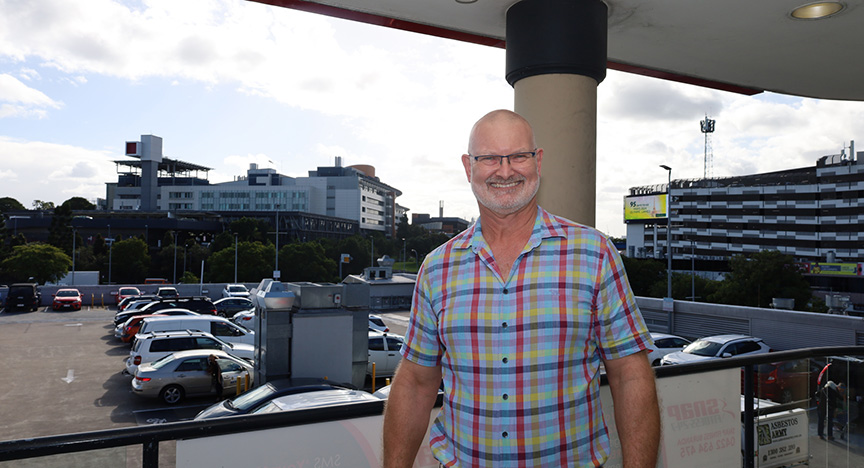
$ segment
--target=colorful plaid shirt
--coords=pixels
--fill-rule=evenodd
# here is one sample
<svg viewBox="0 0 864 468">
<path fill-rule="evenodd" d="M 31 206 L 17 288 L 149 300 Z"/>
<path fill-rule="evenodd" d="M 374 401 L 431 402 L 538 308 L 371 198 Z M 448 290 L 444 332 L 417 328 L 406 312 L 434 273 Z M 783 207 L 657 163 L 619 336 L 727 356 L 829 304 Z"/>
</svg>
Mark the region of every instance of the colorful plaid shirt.
<svg viewBox="0 0 864 468">
<path fill-rule="evenodd" d="M 613 245 L 596 230 L 553 215 L 539 207 L 531 238 L 506 277 L 499 276 L 491 250 L 482 235 L 479 221 L 428 255 L 417 278 L 403 358 L 424 366 L 442 365 L 445 393 L 444 406 L 431 428 L 430 444 L 434 454 L 445 466 L 470 467 L 514 467 L 518 466 L 595 467 L 606 461 L 610 448 L 599 400 L 599 369 L 602 359 L 617 359 L 651 347 L 651 340 L 626 279 L 621 260 Z"/>
</svg>

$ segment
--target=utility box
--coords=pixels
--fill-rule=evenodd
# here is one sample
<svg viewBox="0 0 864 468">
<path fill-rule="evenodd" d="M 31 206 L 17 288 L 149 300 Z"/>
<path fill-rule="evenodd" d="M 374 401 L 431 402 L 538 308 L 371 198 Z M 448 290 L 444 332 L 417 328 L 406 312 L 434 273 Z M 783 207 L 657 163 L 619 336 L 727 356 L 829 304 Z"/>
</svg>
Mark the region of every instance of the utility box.
<svg viewBox="0 0 864 468">
<path fill-rule="evenodd" d="M 278 378 L 325 378 L 340 383 L 349 383 L 357 387 L 364 386 L 368 351 L 368 309 L 354 310 L 342 307 L 343 285 L 328 283 L 283 283 L 269 279 L 263 281 L 253 290 L 258 329 L 256 333 L 256 386 Z"/>
<path fill-rule="evenodd" d="M 290 353 L 292 329 L 291 316 L 295 298 L 294 293 L 285 289 L 283 283 L 266 279 L 255 288 L 252 297 L 256 310 L 255 353 L 255 375 L 254 382 L 257 387 L 269 381 L 291 376 L 290 361 Z"/>
</svg>

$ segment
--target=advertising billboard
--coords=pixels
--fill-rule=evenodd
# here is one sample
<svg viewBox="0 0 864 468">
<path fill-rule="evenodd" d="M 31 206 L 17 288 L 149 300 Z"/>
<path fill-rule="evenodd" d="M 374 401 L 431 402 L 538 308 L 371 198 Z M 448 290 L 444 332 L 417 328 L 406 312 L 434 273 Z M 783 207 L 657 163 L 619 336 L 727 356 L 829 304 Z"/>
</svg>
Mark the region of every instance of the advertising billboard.
<svg viewBox="0 0 864 468">
<path fill-rule="evenodd" d="M 667 194 L 656 194 L 654 195 L 649 195 L 629 196 L 624 198 L 624 222 L 643 221 L 657 219 L 666 219 Z"/>
</svg>

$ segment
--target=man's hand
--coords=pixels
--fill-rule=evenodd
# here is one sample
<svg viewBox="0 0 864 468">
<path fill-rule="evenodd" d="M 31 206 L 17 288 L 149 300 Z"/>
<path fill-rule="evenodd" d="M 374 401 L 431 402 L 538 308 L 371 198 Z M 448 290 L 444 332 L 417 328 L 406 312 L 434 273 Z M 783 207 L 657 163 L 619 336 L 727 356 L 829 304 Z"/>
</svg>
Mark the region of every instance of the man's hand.
<svg viewBox="0 0 864 468">
<path fill-rule="evenodd" d="M 400 364 L 392 383 L 391 390 L 385 408 L 383 431 L 383 468 L 408 468 L 413 466 L 416 455 L 426 433 L 431 412 L 435 402 L 442 378 L 440 366 L 424 367 L 403 359 Z"/>
<path fill-rule="evenodd" d="M 615 421 L 622 448 L 623 468 L 655 468 L 660 438 L 660 415 L 653 371 L 647 359 L 647 350 L 619 359 L 605 361 L 606 372 L 614 403 Z"/>
</svg>

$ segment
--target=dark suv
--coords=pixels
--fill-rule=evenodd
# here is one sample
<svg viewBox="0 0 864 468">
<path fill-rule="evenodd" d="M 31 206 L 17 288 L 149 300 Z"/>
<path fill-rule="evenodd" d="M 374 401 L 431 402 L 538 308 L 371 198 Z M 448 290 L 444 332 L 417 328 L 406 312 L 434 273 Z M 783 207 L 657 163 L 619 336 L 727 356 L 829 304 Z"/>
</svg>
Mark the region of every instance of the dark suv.
<svg viewBox="0 0 864 468">
<path fill-rule="evenodd" d="M 34 283 L 17 283 L 9 286 L 8 293 L 6 299 L 5 308 L 7 311 L 24 310 L 36 311 L 40 305 L 41 299 L 41 294 L 38 289 L 38 285 Z"/>
<path fill-rule="evenodd" d="M 209 297 L 203 296 L 188 297 L 160 298 L 139 309 L 142 312 L 149 314 L 157 313 L 158 310 L 167 309 L 180 308 L 207 315 L 216 315 L 217 311 L 215 306 Z"/>
</svg>

